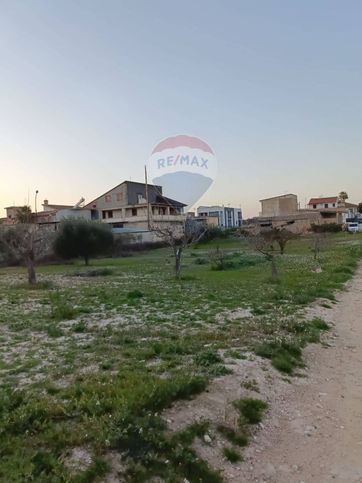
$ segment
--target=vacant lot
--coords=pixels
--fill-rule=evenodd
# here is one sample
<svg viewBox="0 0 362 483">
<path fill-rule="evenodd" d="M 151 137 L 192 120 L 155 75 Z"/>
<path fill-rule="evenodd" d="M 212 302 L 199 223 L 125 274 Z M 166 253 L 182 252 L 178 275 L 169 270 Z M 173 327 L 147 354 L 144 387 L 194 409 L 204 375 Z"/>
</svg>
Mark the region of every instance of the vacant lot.
<svg viewBox="0 0 362 483">
<path fill-rule="evenodd" d="M 216 432 L 224 443 L 219 460 L 235 464 L 242 456 L 242 449 L 267 410 L 267 396 L 248 373 L 248 361 L 262 361 L 267 367 L 270 363 L 288 378 L 303 371 L 302 349 L 306 344 L 319 342 L 320 333 L 328 328 L 322 319 L 305 319 L 304 308 L 318 297 L 326 308 L 334 303 L 334 293 L 351 277 L 361 255 L 362 238 L 358 235 L 339 234 L 332 236 L 316 260 L 311 251 L 312 241 L 309 236 L 289 243 L 285 255 L 278 256 L 279 282 L 271 283 L 270 263 L 237 240 L 214 241 L 189 250 L 184 260 L 183 279 L 177 282 L 173 276 L 173 258 L 168 248 L 130 257 L 94 261 L 89 270 L 79 264 L 44 266 L 39 269 L 40 285 L 34 290 L 26 287 L 24 270 L 18 268 L 0 269 L 0 381 L 2 389 L 0 397 L 0 481 L 17 481 L 161 481 L 222 482 L 222 464 L 213 468 L 201 456 Z M 207 418 L 176 427 L 162 413 L 176 401 L 184 400 L 206 391 L 211 381 L 229 379 L 233 373 L 240 389 L 231 403 L 232 419 L 229 414 L 214 420 Z M 208 255 L 218 244 L 225 253 L 225 270 L 212 270 Z"/>
</svg>

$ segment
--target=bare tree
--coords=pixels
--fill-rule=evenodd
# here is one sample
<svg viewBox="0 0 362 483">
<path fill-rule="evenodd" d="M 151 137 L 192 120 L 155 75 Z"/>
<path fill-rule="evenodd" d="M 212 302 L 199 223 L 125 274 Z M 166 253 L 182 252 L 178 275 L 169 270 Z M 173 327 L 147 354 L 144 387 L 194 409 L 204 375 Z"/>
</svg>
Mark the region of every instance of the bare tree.
<svg viewBox="0 0 362 483">
<path fill-rule="evenodd" d="M 218 245 L 215 249 L 210 251 L 208 255 L 209 255 L 209 260 L 210 258 L 212 268 L 216 270 L 224 270 L 225 268 L 225 255 L 223 251 L 223 249 L 222 251 Z"/>
<path fill-rule="evenodd" d="M 48 229 L 35 224 L 25 223 L 19 223 L 10 227 L 1 227 L 0 234 L 0 248 L 9 255 L 25 264 L 28 272 L 28 282 L 32 285 L 36 284 L 36 276 L 35 265 L 38 258 L 45 253 L 46 250 L 49 246 L 51 237 Z"/>
<path fill-rule="evenodd" d="M 249 245 L 254 251 L 258 252 L 264 256 L 267 261 L 271 263 L 271 272 L 272 280 L 276 282 L 279 278 L 279 275 L 276 262 L 276 257 L 278 253 L 274 249 L 273 240 L 270 236 L 270 230 L 266 231 L 253 232 L 249 231 L 243 231 L 241 236 L 246 240 Z"/>
<path fill-rule="evenodd" d="M 190 219 L 185 219 L 183 222 L 166 225 L 162 226 L 163 225 L 152 224 L 150 228 L 157 236 L 159 238 L 166 243 L 172 248 L 175 259 L 175 274 L 177 279 L 180 279 L 181 275 L 181 263 L 184 250 L 196 243 L 200 240 L 207 230 L 204 226 L 200 226 L 200 224 Z"/>
<path fill-rule="evenodd" d="M 318 260 L 320 255 L 321 251 L 326 249 L 327 247 L 329 242 L 329 238 L 328 233 L 324 232 L 320 232 L 318 231 L 313 233 L 312 232 L 311 238 L 312 242 L 311 240 L 310 250 L 312 251 L 314 258 L 314 260 Z"/>
<path fill-rule="evenodd" d="M 263 236 L 270 241 L 271 245 L 273 245 L 275 241 L 279 247 L 280 253 L 282 256 L 285 252 L 285 249 L 287 244 L 290 240 L 294 239 L 298 236 L 285 228 L 281 227 L 274 227 L 269 230 L 262 232 Z"/>
<path fill-rule="evenodd" d="M 267 237 L 264 237 L 263 234 L 259 234 L 251 239 L 251 244 L 254 249 L 260 253 L 265 256 L 266 260 L 271 263 L 271 268 L 272 280 L 275 281 L 279 279 L 279 275 L 276 263 L 276 253 L 273 248 L 273 247 Z"/>
</svg>

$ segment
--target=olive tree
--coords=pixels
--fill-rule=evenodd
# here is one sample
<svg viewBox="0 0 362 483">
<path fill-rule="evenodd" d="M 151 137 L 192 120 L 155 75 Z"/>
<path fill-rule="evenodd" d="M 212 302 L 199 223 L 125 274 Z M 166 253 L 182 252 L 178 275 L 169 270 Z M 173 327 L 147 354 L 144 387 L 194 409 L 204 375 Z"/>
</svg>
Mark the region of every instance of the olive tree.
<svg viewBox="0 0 362 483">
<path fill-rule="evenodd" d="M 175 275 L 177 279 L 181 279 L 181 268 L 182 256 L 185 250 L 186 249 L 199 241 L 203 237 L 207 230 L 205 227 L 191 219 L 186 219 L 182 222 L 165 225 L 154 225 L 149 228 L 164 242 L 172 248 L 175 259 Z"/>
<path fill-rule="evenodd" d="M 319 258 L 321 252 L 327 248 L 330 241 L 330 236 L 331 235 L 326 232 L 320 231 L 316 231 L 311 234 L 311 238 L 310 249 L 313 254 L 313 257 L 316 262 Z"/>
<path fill-rule="evenodd" d="M 274 227 L 261 233 L 265 239 L 270 241 L 271 245 L 275 243 L 278 245 L 281 256 L 284 254 L 287 243 L 291 240 L 295 239 L 298 236 L 285 228 L 281 227 Z"/>
<path fill-rule="evenodd" d="M 56 254 L 62 258 L 67 259 L 82 257 L 87 266 L 91 257 L 108 253 L 113 245 L 113 234 L 109 225 L 98 222 L 76 219 L 67 219 L 62 222 L 54 242 L 54 250 Z"/>
<path fill-rule="evenodd" d="M 267 233 L 260 232 L 255 234 L 250 234 L 245 237 L 249 245 L 253 250 L 258 252 L 264 256 L 267 261 L 271 263 L 271 276 L 273 281 L 277 281 L 279 277 L 276 261 L 276 257 L 277 253 L 274 249 L 273 244 L 270 239 Z"/>
<path fill-rule="evenodd" d="M 51 245 L 52 234 L 48 228 L 31 223 L 19 223 L 12 226 L 2 226 L 0 232 L 0 250 L 4 253 L 5 257 L 11 258 L 25 264 L 28 274 L 28 282 L 32 285 L 36 284 L 36 262 L 39 258 L 47 253 Z"/>
</svg>

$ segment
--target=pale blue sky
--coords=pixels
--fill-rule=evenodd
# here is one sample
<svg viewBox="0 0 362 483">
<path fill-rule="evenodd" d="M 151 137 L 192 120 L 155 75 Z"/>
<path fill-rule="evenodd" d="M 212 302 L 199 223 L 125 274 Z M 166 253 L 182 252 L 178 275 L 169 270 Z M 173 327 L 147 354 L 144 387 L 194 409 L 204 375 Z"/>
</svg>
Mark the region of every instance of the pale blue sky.
<svg viewBox="0 0 362 483">
<path fill-rule="evenodd" d="M 0 208 L 12 204 L 23 204 L 38 188 L 40 200 L 47 198 L 54 203 L 74 203 L 83 195 L 88 201 L 125 179 L 142 180 L 144 163 L 156 143 L 162 138 L 179 133 L 193 134 L 202 138 L 212 146 L 218 158 L 220 170 L 217 181 L 200 202 L 242 205 L 246 215 L 258 214 L 260 198 L 291 192 L 298 194 L 302 207 L 306 198 L 321 195 L 336 195 L 341 189 L 349 191 L 351 201 L 362 202 L 362 2 L 358 0 L 218 0 L 116 0 L 0 0 Z"/>
</svg>

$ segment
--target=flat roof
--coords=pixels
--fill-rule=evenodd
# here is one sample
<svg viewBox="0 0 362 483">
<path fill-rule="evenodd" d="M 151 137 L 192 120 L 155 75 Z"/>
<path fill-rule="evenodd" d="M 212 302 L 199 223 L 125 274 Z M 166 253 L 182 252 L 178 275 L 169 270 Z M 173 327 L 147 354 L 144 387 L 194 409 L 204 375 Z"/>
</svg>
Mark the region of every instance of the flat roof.
<svg viewBox="0 0 362 483">
<path fill-rule="evenodd" d="M 259 200 L 259 202 L 275 199 L 289 197 L 291 196 L 297 198 L 297 195 L 290 193 L 288 194 L 287 194 L 271 197 Z"/>
</svg>

